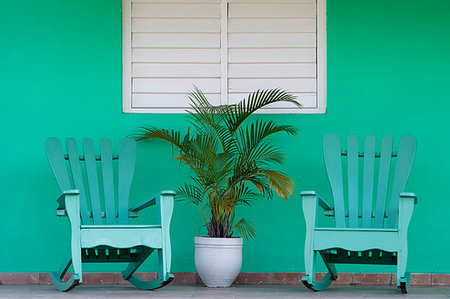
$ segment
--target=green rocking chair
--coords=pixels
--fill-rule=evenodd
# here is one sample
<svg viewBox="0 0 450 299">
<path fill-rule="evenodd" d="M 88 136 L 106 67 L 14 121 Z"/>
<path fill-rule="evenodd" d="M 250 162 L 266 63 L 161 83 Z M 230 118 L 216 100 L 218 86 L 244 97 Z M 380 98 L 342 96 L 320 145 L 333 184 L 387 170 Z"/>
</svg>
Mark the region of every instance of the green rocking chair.
<svg viewBox="0 0 450 299">
<path fill-rule="evenodd" d="M 96 155 L 94 151 L 94 143 L 91 138 L 82 139 L 83 155 L 79 155 L 76 143 L 73 138 L 66 139 L 67 154 L 64 154 L 60 141 L 55 138 L 48 138 L 45 143 L 48 160 L 61 190 L 61 194 L 58 199 L 57 216 L 68 216 L 71 228 L 71 243 L 68 251 L 58 271 L 50 273 L 51 281 L 59 291 L 68 291 L 82 283 L 82 262 L 121 262 L 130 263 L 122 273 L 123 278 L 138 288 L 150 290 L 165 286 L 173 280 L 174 276 L 170 273 L 171 257 L 171 250 L 169 229 L 173 208 L 174 191 L 163 191 L 133 208 L 128 209 L 128 199 L 135 168 L 136 150 L 136 142 L 127 138 L 120 140 L 118 155 L 113 155 L 110 139 L 101 139 L 100 144 L 101 155 Z M 138 268 L 155 249 L 158 253 L 159 271 L 157 280 L 145 281 L 137 277 L 134 273 Z M 137 217 L 139 211 L 152 205 L 156 205 L 156 225 L 128 225 L 128 218 Z M 62 281 L 71 264 L 74 272 L 68 280 Z M 114 185 L 114 169 L 117 169 L 117 189 Z M 97 166 L 101 166 L 101 172 L 97 170 Z M 117 159 L 117 166 L 112 163 Z M 99 183 L 99 176 L 103 178 Z M 102 185 L 103 192 L 99 191 Z"/>
<path fill-rule="evenodd" d="M 405 193 L 404 189 L 411 170 L 416 150 L 416 139 L 411 136 L 404 136 L 399 142 L 398 152 L 393 152 L 393 136 L 383 136 L 380 152 L 376 152 L 376 136 L 366 136 L 363 153 L 358 151 L 358 136 L 350 135 L 347 139 L 347 149 L 341 149 L 339 136 L 331 134 L 324 136 L 323 143 L 324 160 L 334 200 L 334 206 L 328 203 L 314 191 L 301 192 L 306 227 L 305 258 L 306 275 L 302 279 L 303 283 L 312 290 L 319 291 L 326 289 L 337 276 L 335 264 L 378 264 L 397 265 L 397 285 L 403 293 L 408 293 L 410 274 L 406 272 L 407 254 L 407 233 L 409 224 L 417 198 L 414 193 Z M 315 282 L 315 266 L 318 252 L 327 267 L 328 273 L 320 282 Z M 323 208 L 326 216 L 335 217 L 335 227 L 318 227 L 318 211 L 319 207 Z M 348 189 L 344 192 L 344 182 L 346 182 Z"/>
</svg>

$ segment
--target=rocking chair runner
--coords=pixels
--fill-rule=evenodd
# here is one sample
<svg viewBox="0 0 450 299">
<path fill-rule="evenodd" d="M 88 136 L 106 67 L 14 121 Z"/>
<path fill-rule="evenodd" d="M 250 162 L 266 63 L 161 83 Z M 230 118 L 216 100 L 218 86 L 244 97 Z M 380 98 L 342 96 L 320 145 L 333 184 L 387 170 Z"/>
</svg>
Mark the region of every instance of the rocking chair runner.
<svg viewBox="0 0 450 299">
<path fill-rule="evenodd" d="M 416 150 L 416 139 L 410 135 L 400 139 L 398 152 L 392 152 L 393 136 L 383 136 L 380 154 L 375 151 L 376 136 L 367 136 L 365 140 L 365 152 L 358 152 L 358 136 L 350 135 L 347 139 L 347 150 L 341 150 L 339 135 L 329 134 L 323 138 L 323 151 L 326 168 L 334 200 L 334 207 L 328 203 L 314 191 L 306 191 L 301 193 L 306 226 L 305 259 L 306 275 L 302 279 L 303 283 L 312 290 L 319 291 L 326 289 L 337 276 L 335 264 L 340 263 L 363 264 L 378 264 L 397 265 L 397 285 L 403 293 L 407 293 L 410 278 L 410 274 L 406 272 L 407 254 L 407 233 L 409 224 L 417 198 L 415 194 L 403 192 L 411 170 Z M 328 274 L 319 282 L 315 282 L 315 265 L 317 253 L 321 256 L 328 270 Z M 324 214 L 335 218 L 335 227 L 326 228 L 318 227 L 318 207 L 324 208 Z M 347 172 L 348 192 L 344 193 L 344 174 L 341 168 L 346 157 L 347 163 Z M 391 173 L 391 165 L 395 157 L 395 172 Z M 376 166 L 378 164 L 378 178 L 375 180 Z M 387 208 L 387 199 L 390 195 L 390 208 Z M 373 190 L 376 181 L 376 195 Z M 359 165 L 363 168 L 361 174 Z M 374 162 L 379 158 L 379 163 Z M 362 182 L 358 181 L 362 176 Z M 359 158 L 363 159 L 361 164 Z"/>
<path fill-rule="evenodd" d="M 170 273 L 171 251 L 169 229 L 173 208 L 174 191 L 163 191 L 133 208 L 128 209 L 128 201 L 130 189 L 134 173 L 136 153 L 136 142 L 126 137 L 119 142 L 119 155 L 113 155 L 110 139 L 102 139 L 100 143 L 101 155 L 95 155 L 93 140 L 88 138 L 83 139 L 82 144 L 84 155 L 78 155 L 76 141 L 72 138 L 66 139 L 67 155 L 64 154 L 60 141 L 55 138 L 47 138 L 45 145 L 48 159 L 56 179 L 62 192 L 57 201 L 59 205 L 57 211 L 57 216 L 68 216 L 71 228 L 71 245 L 58 271 L 49 274 L 54 285 L 59 291 L 68 291 L 82 283 L 82 262 L 126 262 L 130 264 L 122 273 L 124 279 L 141 289 L 153 289 L 165 286 L 175 277 Z M 134 273 L 138 268 L 155 249 L 158 253 L 159 276 L 155 281 L 145 281 L 137 277 Z M 128 225 L 128 218 L 137 217 L 139 211 L 152 205 L 156 205 L 156 225 Z M 114 189 L 113 160 L 118 160 L 118 187 Z M 103 192 L 100 192 L 97 168 L 97 164 L 101 164 L 101 172 Z M 74 273 L 66 282 L 62 280 L 71 265 L 73 265 Z M 104 200 L 102 205 L 101 198 L 101 193 Z M 84 167 L 80 166 L 84 162 Z M 117 206 L 115 200 L 117 196 Z"/>
</svg>

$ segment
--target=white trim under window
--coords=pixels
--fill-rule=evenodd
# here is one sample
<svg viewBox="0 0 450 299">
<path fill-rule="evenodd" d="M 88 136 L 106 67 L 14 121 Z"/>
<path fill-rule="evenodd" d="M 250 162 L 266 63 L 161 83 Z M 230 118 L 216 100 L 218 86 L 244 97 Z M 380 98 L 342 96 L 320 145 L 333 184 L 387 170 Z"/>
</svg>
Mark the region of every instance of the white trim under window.
<svg viewBox="0 0 450 299">
<path fill-rule="evenodd" d="M 214 104 L 228 104 L 236 102 L 257 89 L 282 88 L 294 94 L 302 105 L 304 109 L 297 109 L 289 105 L 280 105 L 265 109 L 262 113 L 326 113 L 326 0 L 122 0 L 123 30 L 123 112 L 130 113 L 184 113 L 189 106 L 188 93 L 198 86 Z"/>
</svg>

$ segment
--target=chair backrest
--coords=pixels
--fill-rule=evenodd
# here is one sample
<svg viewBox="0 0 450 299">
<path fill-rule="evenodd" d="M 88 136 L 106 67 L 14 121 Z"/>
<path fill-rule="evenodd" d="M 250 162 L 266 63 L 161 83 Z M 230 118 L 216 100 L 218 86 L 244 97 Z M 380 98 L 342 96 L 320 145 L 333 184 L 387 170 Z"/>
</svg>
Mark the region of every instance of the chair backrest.
<svg viewBox="0 0 450 299">
<path fill-rule="evenodd" d="M 136 144 L 134 140 L 127 138 L 121 139 L 119 145 L 119 155 L 113 155 L 111 141 L 105 138 L 100 140 L 100 155 L 95 155 L 94 144 L 92 138 L 83 138 L 82 143 L 83 155 L 79 155 L 75 139 L 71 138 L 66 139 L 67 154 L 64 154 L 62 145 L 57 138 L 48 138 L 45 142 L 45 147 L 50 165 L 61 190 L 79 189 L 80 195 L 80 210 L 82 223 L 99 225 L 104 224 L 128 224 L 128 202 L 130 190 L 134 173 L 136 156 Z M 114 169 L 117 169 L 117 189 L 115 188 Z"/>
<path fill-rule="evenodd" d="M 400 139 L 397 153 L 393 149 L 393 136 L 386 136 L 382 137 L 381 152 L 376 152 L 376 136 L 366 136 L 364 144 L 364 150 L 360 153 L 357 135 L 348 135 L 347 140 L 347 148 L 341 148 L 339 135 L 330 134 L 323 137 L 323 151 L 325 164 L 333 195 L 335 220 L 337 228 L 396 228 L 398 220 L 399 194 L 403 192 L 411 170 L 416 151 L 416 139 L 412 136 L 405 136 Z"/>
</svg>

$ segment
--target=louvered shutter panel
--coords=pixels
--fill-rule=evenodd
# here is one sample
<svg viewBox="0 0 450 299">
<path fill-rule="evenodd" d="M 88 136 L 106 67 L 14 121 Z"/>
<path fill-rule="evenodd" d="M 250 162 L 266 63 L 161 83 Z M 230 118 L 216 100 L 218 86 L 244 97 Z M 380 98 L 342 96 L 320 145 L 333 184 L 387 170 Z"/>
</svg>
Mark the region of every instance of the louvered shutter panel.
<svg viewBox="0 0 450 299">
<path fill-rule="evenodd" d="M 317 32 L 316 1 L 258 1 L 232 0 L 229 4 L 228 36 L 229 90 L 229 102 L 234 103 L 242 98 L 247 94 L 258 89 L 275 88 L 283 88 L 296 95 L 305 108 L 317 108 L 316 36 Z M 271 108 L 293 107 L 288 104 L 281 104 Z"/>
<path fill-rule="evenodd" d="M 194 89 L 194 85 L 201 89 L 215 104 L 219 104 L 220 96 L 220 1 L 215 0 L 207 1 L 175 1 L 131 0 L 128 5 L 131 31 L 130 42 L 130 72 L 131 108 L 141 108 L 155 111 L 176 108 L 187 108 L 189 105 L 186 94 Z"/>
</svg>

